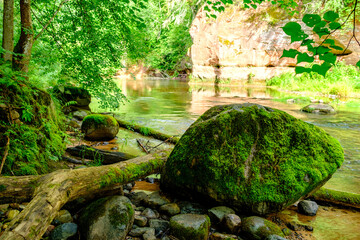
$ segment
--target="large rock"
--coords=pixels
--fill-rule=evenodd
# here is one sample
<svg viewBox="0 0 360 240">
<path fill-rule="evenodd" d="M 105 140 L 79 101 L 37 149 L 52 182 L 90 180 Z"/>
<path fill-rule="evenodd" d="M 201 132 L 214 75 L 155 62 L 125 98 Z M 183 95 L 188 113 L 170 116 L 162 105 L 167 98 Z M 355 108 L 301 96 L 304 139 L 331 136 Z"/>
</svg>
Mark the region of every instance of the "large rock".
<svg viewBox="0 0 360 240">
<path fill-rule="evenodd" d="M 98 114 L 92 114 L 85 117 L 82 123 L 81 129 L 85 134 L 85 138 L 89 140 L 110 140 L 114 138 L 117 134 L 119 130 L 119 125 L 115 118 L 111 117 L 113 116 Z"/>
<path fill-rule="evenodd" d="M 123 240 L 132 227 L 134 219 L 134 211 L 132 207 L 131 203 L 129 199 L 123 196 L 112 196 L 110 197 L 102 198 L 92 203 L 84 209 L 80 217 L 79 224 L 80 232 L 84 239 L 91 240 L 111 240 Z"/>
<path fill-rule="evenodd" d="M 254 104 L 245 103 L 213 107 L 202 115 L 197 121 L 190 126 L 173 150 L 166 163 L 161 180 L 161 189 L 185 196 L 199 196 L 204 200 L 211 199 L 242 212 L 246 211 L 261 214 L 279 211 L 296 202 L 298 199 L 324 184 L 340 166 L 344 159 L 343 152 L 339 142 L 320 128 L 297 119 L 282 111 Z"/>
</svg>

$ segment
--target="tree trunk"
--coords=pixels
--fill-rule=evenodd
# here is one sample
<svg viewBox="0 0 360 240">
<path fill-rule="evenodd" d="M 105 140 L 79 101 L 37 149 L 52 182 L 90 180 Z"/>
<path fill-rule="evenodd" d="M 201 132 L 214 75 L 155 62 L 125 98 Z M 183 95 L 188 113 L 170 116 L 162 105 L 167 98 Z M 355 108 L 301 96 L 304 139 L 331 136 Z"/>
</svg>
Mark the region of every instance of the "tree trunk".
<svg viewBox="0 0 360 240">
<path fill-rule="evenodd" d="M 12 61 L 12 56 L 11 52 L 13 52 L 14 46 L 14 38 L 13 40 L 14 34 L 14 0 L 4 0 L 3 19 L 3 32 L 2 45 L 3 49 L 8 51 L 4 53 L 2 57 L 3 57 L 5 61 Z"/>
<path fill-rule="evenodd" d="M 21 27 L 21 31 L 20 38 L 16 45 L 14 53 L 18 54 L 22 54 L 13 57 L 13 69 L 27 73 L 28 71 L 28 66 L 30 61 L 33 42 L 33 32 L 31 16 L 31 0 L 20 0 Z"/>
<path fill-rule="evenodd" d="M 10 223 L 5 232 L 0 236 L 0 240 L 33 240 L 40 239 L 63 205 L 80 197 L 87 197 L 91 195 L 107 192 L 122 185 L 154 173 L 159 172 L 165 163 L 168 153 L 166 152 L 161 152 L 140 157 L 110 165 L 73 170 L 59 170 L 43 176 L 16 177 L 0 178 L 1 188 L 11 194 L 7 189 L 15 186 L 10 180 L 17 179 L 23 181 L 24 185 L 18 185 L 17 195 L 22 196 L 33 195 L 31 202 Z M 34 186 L 33 190 L 29 190 L 29 186 Z"/>
</svg>

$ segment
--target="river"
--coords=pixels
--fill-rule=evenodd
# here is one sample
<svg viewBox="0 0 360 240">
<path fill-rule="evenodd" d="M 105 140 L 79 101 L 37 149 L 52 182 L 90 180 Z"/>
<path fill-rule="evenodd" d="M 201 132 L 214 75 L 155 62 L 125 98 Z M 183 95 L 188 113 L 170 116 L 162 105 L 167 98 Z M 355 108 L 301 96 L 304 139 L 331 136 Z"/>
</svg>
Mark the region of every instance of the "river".
<svg viewBox="0 0 360 240">
<path fill-rule="evenodd" d="M 320 115 L 304 113 L 299 110 L 308 103 L 287 103 L 274 100 L 274 98 L 285 97 L 289 94 L 279 92 L 275 90 L 259 86 L 248 87 L 244 86 L 222 86 L 216 87 L 212 85 L 194 84 L 168 79 L 159 79 L 155 80 L 144 79 L 140 80 L 116 80 L 119 86 L 130 101 L 114 113 L 125 120 L 134 122 L 166 133 L 180 136 L 198 117 L 212 106 L 225 104 L 251 102 L 282 110 L 296 117 L 320 127 L 340 141 L 345 153 L 345 161 L 341 167 L 326 184 L 325 187 L 332 189 L 360 194 L 360 108 L 341 104 L 335 106 L 338 113 L 334 115 Z M 324 218 L 324 213 L 318 219 L 323 218 L 327 221 L 315 221 L 320 226 L 326 225 L 325 229 L 315 228 L 314 235 L 318 240 L 325 239 L 360 239 L 358 231 L 360 227 L 360 217 L 358 213 L 354 217 L 347 211 L 330 211 L 330 215 Z M 143 154 L 138 147 L 135 139 L 143 137 L 122 129 L 119 133 L 116 143 L 120 150 L 137 155 Z M 95 101 L 90 105 L 93 112 L 103 112 Z M 340 229 L 331 236 L 328 233 L 328 227 L 336 226 Z M 345 219 L 351 215 L 349 224 L 338 225 L 338 219 Z M 344 228 L 348 231 L 349 235 L 344 236 Z"/>
</svg>

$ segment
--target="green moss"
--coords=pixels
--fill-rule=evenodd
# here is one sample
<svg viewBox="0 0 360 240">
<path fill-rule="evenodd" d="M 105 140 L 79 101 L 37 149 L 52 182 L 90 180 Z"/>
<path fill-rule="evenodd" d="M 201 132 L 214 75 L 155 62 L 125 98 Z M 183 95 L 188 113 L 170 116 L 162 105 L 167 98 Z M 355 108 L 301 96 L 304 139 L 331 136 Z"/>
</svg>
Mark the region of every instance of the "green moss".
<svg viewBox="0 0 360 240">
<path fill-rule="evenodd" d="M 170 219 L 170 224 L 171 234 L 176 237 L 180 240 L 186 240 L 190 239 L 195 240 L 204 240 L 208 239 L 209 230 L 210 226 L 210 218 L 206 215 L 200 215 L 205 217 L 205 221 L 198 226 L 196 224 L 200 223 L 198 222 L 194 222 L 195 225 L 187 226 L 187 223 L 183 224 L 181 220 L 180 222 L 182 223 L 179 223 L 173 219 Z"/>
<path fill-rule="evenodd" d="M 10 80 L 0 80 L 0 89 L 2 89 L 0 96 L 0 102 L 13 109 L 20 115 L 19 119 L 12 121 L 6 118 L 5 115 L 1 116 L 0 127 L 0 149 L 8 135 L 10 142 L 9 154 L 6 160 L 3 171 L 4 175 L 18 175 L 41 174 L 51 171 L 48 163 L 58 161 L 65 149 L 65 142 L 66 134 L 61 130 L 64 128 L 63 119 L 64 117 L 60 110 L 60 108 L 56 101 L 52 99 L 52 96 L 45 91 L 39 89 L 27 82 L 23 82 L 20 77 L 15 76 Z"/>
<path fill-rule="evenodd" d="M 5 191 L 7 187 L 4 185 L 0 185 L 0 192 Z"/>
<path fill-rule="evenodd" d="M 329 178 L 343 162 L 343 151 L 338 141 L 316 126 L 306 123 L 278 110 L 261 107 L 257 105 L 226 105 L 212 108 L 201 116 L 186 132 L 174 149 L 166 163 L 161 182 L 162 187 L 169 190 L 173 189 L 186 195 L 190 189 L 202 195 L 209 195 L 218 202 L 224 199 L 237 199 L 235 207 L 247 206 L 248 210 L 255 206 L 261 208 L 262 204 L 272 207 L 278 205 L 289 204 L 308 193 L 325 179 Z M 303 180 L 309 178 L 309 183 Z"/>
<path fill-rule="evenodd" d="M 112 116 L 100 114 L 90 114 L 92 115 L 87 115 L 83 120 L 83 124 L 92 123 L 90 124 L 101 125 L 110 126 L 114 126 L 118 125 L 118 124 L 115 118 L 112 117 Z"/>
</svg>

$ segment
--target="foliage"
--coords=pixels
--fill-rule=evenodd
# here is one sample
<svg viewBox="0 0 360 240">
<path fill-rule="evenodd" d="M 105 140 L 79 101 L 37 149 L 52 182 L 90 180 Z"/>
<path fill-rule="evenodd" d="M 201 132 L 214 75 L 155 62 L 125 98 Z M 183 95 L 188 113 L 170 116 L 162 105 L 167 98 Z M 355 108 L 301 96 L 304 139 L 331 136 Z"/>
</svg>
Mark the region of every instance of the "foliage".
<svg viewBox="0 0 360 240">
<path fill-rule="evenodd" d="M 0 94 L 0 102 L 6 106 L 19 114 L 19 120 L 12 119 L 16 114 L 12 113 L 13 116 L 8 118 L 3 115 L 0 122 L 0 154 L 3 154 L 4 149 L 1 143 L 7 135 L 10 139 L 10 149 L 4 167 L 3 174 L 8 175 L 16 175 L 39 174 L 48 172 L 52 161 L 56 161 L 60 158 L 65 147 L 64 140 L 66 135 L 61 131 L 63 118 L 55 108 L 55 104 L 52 100 L 50 95 L 28 83 L 24 78 L 21 73 L 12 71 L 8 64 L 2 63 L 0 69 L 0 87 L 2 90 Z"/>
<path fill-rule="evenodd" d="M 357 68 L 353 66 L 342 63 L 337 63 L 330 71 L 331 74 L 326 74 L 326 77 L 315 73 L 305 73 L 301 75 L 295 75 L 291 73 L 284 73 L 278 76 L 276 76 L 266 81 L 266 86 L 275 86 L 285 90 L 303 91 L 318 92 L 328 95 L 337 95 L 341 97 L 348 97 L 356 93 L 360 92 L 360 74 Z"/>
</svg>

